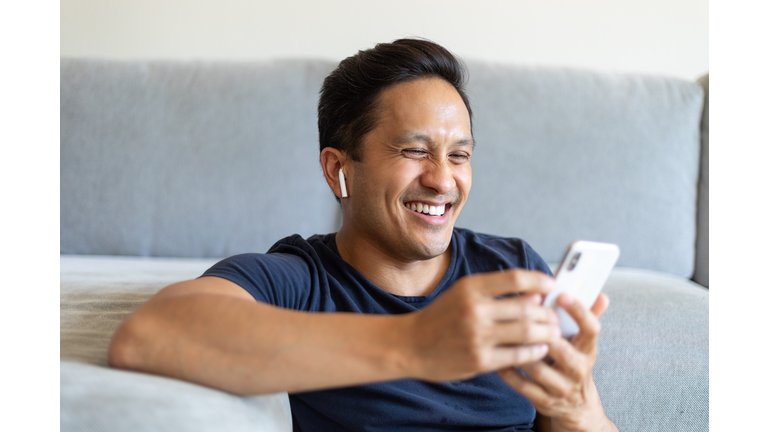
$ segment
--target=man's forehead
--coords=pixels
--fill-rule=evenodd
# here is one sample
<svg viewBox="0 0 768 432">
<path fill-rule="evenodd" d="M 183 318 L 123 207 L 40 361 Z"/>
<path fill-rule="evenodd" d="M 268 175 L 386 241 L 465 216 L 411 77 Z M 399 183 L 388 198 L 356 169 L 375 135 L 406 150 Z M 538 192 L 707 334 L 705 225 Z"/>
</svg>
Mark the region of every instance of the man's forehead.
<svg viewBox="0 0 768 432">
<path fill-rule="evenodd" d="M 467 138 L 471 138 L 471 121 L 467 107 L 459 92 L 448 82 L 440 78 L 422 78 L 417 80 L 396 84 L 388 88 L 380 95 L 376 110 L 379 118 L 377 123 L 389 122 L 407 129 L 399 134 L 421 131 L 423 125 L 432 124 L 440 122 L 451 123 L 453 127 L 460 125 L 467 128 Z"/>
</svg>

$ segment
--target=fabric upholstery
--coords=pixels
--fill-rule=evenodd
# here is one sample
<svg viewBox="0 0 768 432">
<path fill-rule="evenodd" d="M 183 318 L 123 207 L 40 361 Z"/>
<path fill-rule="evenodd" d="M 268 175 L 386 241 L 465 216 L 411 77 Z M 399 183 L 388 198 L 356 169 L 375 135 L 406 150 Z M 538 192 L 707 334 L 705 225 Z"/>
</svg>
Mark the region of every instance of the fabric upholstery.
<svg viewBox="0 0 768 432">
<path fill-rule="evenodd" d="M 161 431 L 167 432 L 196 431 L 291 432 L 290 406 L 286 394 L 242 397 L 181 381 L 152 375 L 111 369 L 88 364 L 63 361 L 60 365 L 60 432 L 112 432 Z"/>
<path fill-rule="evenodd" d="M 693 274 L 696 245 L 697 186 L 699 166 L 699 130 L 703 93 L 697 84 L 672 78 L 549 68 L 526 67 L 474 62 L 470 64 L 469 94 L 475 113 L 476 148 L 472 158 L 473 184 L 468 202 L 456 225 L 476 231 L 523 238 L 548 261 L 558 261 L 569 242 L 579 239 L 617 243 L 622 250 L 618 265 L 656 270 L 688 278 Z"/>
<path fill-rule="evenodd" d="M 335 231 L 339 225 L 339 209 L 320 169 L 317 146 L 316 109 L 320 84 L 334 64 L 321 61 L 281 61 L 241 64 L 206 62 L 131 62 L 77 59 L 61 59 L 61 126 L 60 241 L 62 253 L 190 257 L 222 257 L 244 252 L 265 251 L 278 239 L 296 233 L 304 235 Z"/>
<path fill-rule="evenodd" d="M 60 264 L 60 359 L 87 363 L 107 367 L 107 351 L 111 337 L 120 322 L 162 288 L 176 282 L 197 278 L 217 261 L 210 259 L 190 259 L 87 256 L 61 256 Z"/>
<path fill-rule="evenodd" d="M 618 269 L 613 272 L 604 289 L 611 301 L 609 308 L 601 319 L 602 328 L 598 357 L 593 373 L 605 411 L 622 432 L 637 431 L 709 431 L 709 344 L 709 292 L 703 287 L 684 279 L 651 271 L 632 269 Z"/>
<path fill-rule="evenodd" d="M 264 252 L 278 239 L 294 233 L 306 235 L 336 231 L 341 216 L 317 161 L 316 103 L 321 81 L 334 64 L 320 61 L 284 61 L 241 63 L 201 62 L 125 62 L 101 60 L 61 59 L 61 253 L 161 256 L 222 257 L 242 252 Z M 567 244 L 578 238 L 618 243 L 622 250 L 619 265 L 652 269 L 690 278 L 694 269 L 700 120 L 703 92 L 696 84 L 670 78 L 469 62 L 469 93 L 474 107 L 477 147 L 473 159 L 474 185 L 458 225 L 480 232 L 525 238 L 547 260 L 556 261 Z"/>
<path fill-rule="evenodd" d="M 697 247 L 696 264 L 693 280 L 702 285 L 708 287 L 709 283 L 709 187 L 709 175 L 708 120 L 709 108 L 708 104 L 709 98 L 709 74 L 706 74 L 696 82 L 703 87 L 705 94 L 705 99 L 701 122 L 701 148 L 697 224 Z"/>
<path fill-rule="evenodd" d="M 107 351 L 111 337 L 120 322 L 158 291 L 169 284 L 198 277 L 216 261 L 208 259 L 187 259 L 83 256 L 62 256 L 60 260 L 60 292 L 61 424 L 61 431 L 135 431 L 139 430 L 176 431 L 208 431 L 212 430 L 281 432 L 291 430 L 290 406 L 286 394 L 242 397 L 181 381 L 147 374 L 107 368 Z"/>
</svg>

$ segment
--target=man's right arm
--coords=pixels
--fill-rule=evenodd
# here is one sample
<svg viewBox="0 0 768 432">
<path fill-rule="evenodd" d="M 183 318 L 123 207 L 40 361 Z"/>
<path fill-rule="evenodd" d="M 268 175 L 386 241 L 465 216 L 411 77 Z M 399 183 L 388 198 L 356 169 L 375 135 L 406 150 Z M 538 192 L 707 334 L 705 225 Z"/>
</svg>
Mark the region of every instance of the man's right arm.
<svg viewBox="0 0 768 432">
<path fill-rule="evenodd" d="M 417 312 L 399 315 L 367 315 L 348 313 L 312 313 L 289 310 L 258 302 L 240 286 L 222 278 L 205 277 L 172 285 L 164 289 L 128 317 L 120 326 L 113 337 L 109 354 L 109 365 L 173 377 L 239 394 L 259 394 L 285 391 L 294 392 L 355 385 L 406 378 L 440 381 L 468 378 L 480 373 L 537 361 L 547 353 L 541 347 L 559 336 L 556 315 L 549 309 L 538 306 L 542 294 L 551 289 L 550 279 L 541 273 L 516 270 L 463 278 L 426 308 Z M 525 296 L 501 299 L 497 296 L 514 292 L 528 292 Z"/>
</svg>

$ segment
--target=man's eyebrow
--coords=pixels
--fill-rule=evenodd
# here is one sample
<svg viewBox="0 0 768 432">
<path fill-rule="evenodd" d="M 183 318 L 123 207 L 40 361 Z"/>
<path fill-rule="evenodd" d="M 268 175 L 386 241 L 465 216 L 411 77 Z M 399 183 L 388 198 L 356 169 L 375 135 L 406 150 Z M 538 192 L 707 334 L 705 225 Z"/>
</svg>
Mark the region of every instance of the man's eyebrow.
<svg viewBox="0 0 768 432">
<path fill-rule="evenodd" d="M 456 142 L 455 145 L 464 146 L 471 146 L 472 149 L 474 149 L 475 145 L 474 139 L 470 138 L 466 139 L 463 139 Z"/>
<path fill-rule="evenodd" d="M 434 141 L 430 138 L 428 134 L 421 132 L 412 132 L 403 135 L 394 141 L 398 144 L 404 144 L 415 141 L 420 141 L 425 143 L 428 145 L 434 145 Z M 473 138 L 464 138 L 466 139 L 461 139 L 453 143 L 454 145 L 463 146 L 471 146 L 473 149 L 475 145 Z"/>
</svg>

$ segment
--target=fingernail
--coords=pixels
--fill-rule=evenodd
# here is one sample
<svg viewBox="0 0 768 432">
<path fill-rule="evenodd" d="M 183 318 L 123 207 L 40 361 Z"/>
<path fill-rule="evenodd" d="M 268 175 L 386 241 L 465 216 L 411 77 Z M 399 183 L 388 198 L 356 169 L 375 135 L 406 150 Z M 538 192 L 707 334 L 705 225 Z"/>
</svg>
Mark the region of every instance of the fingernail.
<svg viewBox="0 0 768 432">
<path fill-rule="evenodd" d="M 535 355 L 545 355 L 548 351 L 548 346 L 544 344 L 539 344 L 534 347 Z"/>
<path fill-rule="evenodd" d="M 559 298 L 561 303 L 566 306 L 572 304 L 574 301 L 574 297 L 566 293 L 563 293 Z"/>
</svg>

